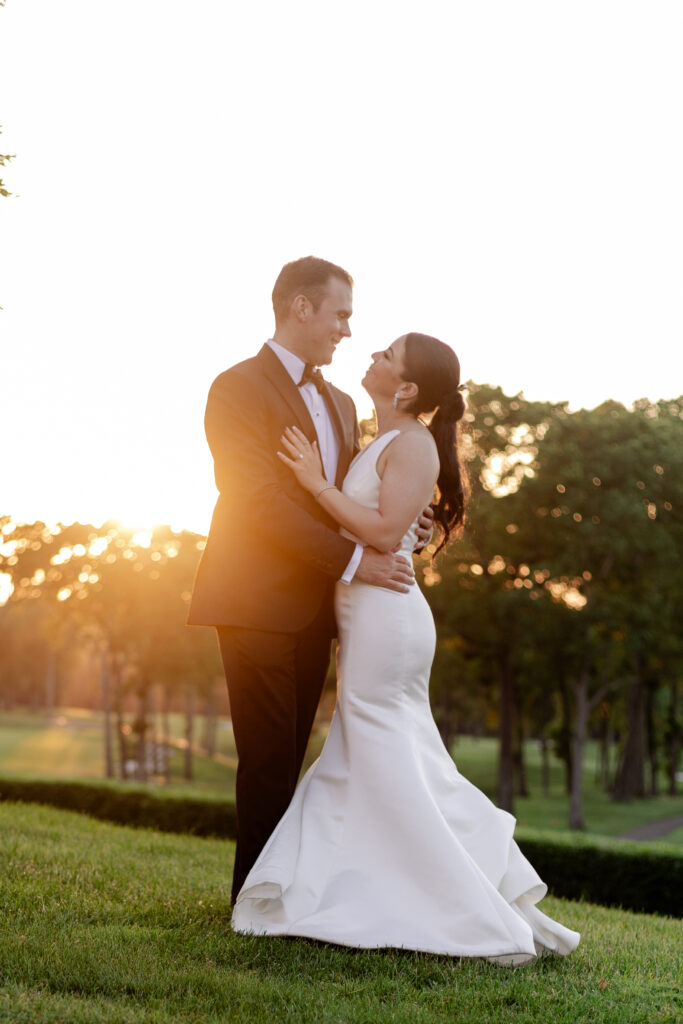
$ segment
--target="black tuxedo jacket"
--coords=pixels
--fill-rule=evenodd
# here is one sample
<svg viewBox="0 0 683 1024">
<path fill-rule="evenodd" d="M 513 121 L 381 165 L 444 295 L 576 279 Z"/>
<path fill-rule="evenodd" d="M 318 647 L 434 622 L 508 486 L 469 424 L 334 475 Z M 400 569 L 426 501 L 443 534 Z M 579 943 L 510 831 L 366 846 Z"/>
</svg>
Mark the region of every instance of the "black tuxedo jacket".
<svg viewBox="0 0 683 1024">
<path fill-rule="evenodd" d="M 208 540 L 199 565 L 188 618 L 189 624 L 224 625 L 280 632 L 296 632 L 309 625 L 327 603 L 331 629 L 333 582 L 340 578 L 353 553 L 355 544 L 338 533 L 338 528 L 311 495 L 299 486 L 291 470 L 276 457 L 284 427 L 296 424 L 312 443 L 317 434 L 301 393 L 274 352 L 266 344 L 257 355 L 221 373 L 210 388 L 204 426 L 214 460 L 216 485 L 220 493 L 213 515 Z M 336 483 L 340 485 L 358 448 L 358 427 L 354 404 L 349 396 L 327 383 L 324 395 L 339 442 L 339 456 Z"/>
</svg>

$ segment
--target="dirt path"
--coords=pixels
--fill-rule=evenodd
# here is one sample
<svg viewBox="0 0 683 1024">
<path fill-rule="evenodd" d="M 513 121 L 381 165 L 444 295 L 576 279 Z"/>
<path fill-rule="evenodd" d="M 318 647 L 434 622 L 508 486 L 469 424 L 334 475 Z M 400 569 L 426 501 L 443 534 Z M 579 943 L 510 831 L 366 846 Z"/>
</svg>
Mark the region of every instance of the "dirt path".
<svg viewBox="0 0 683 1024">
<path fill-rule="evenodd" d="M 669 834 L 679 828 L 683 827 L 683 817 L 676 817 L 652 822 L 637 827 L 623 834 L 619 837 L 639 841 L 646 841 L 659 839 Z"/>
</svg>

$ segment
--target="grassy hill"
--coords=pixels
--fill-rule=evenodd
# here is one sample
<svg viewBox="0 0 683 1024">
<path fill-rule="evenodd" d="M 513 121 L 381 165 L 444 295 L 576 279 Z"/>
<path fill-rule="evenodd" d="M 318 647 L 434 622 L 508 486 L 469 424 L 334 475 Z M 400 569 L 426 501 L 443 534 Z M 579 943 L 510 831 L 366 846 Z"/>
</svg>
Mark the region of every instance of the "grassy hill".
<svg viewBox="0 0 683 1024">
<path fill-rule="evenodd" d="M 552 1020 L 554 1024 L 675 1024 L 683 1013 L 680 965 L 683 958 L 683 930 L 679 921 L 547 898 L 542 909 L 583 933 L 581 945 L 572 958 L 547 960 L 519 970 L 404 952 L 363 952 L 305 942 L 236 936 L 229 929 L 229 895 L 233 848 L 230 842 L 156 833 L 105 824 L 78 815 L 30 805 L 0 804 L 0 829 L 3 869 L 0 879 L 0 1020 L 20 1024 L 146 1024 L 290 1021 L 299 1024 L 429 1024 L 439 1021 L 479 1024 L 526 1024 Z"/>
</svg>

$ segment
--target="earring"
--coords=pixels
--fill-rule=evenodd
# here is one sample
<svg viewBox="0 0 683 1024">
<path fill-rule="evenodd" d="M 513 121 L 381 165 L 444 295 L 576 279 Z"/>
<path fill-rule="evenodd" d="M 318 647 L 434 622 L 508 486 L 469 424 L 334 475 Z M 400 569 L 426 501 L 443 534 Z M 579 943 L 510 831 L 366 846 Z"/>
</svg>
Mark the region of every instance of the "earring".
<svg viewBox="0 0 683 1024">
<path fill-rule="evenodd" d="M 400 393 L 396 392 L 393 398 L 393 408 L 396 409 L 398 405 L 399 398 L 399 394 Z"/>
</svg>

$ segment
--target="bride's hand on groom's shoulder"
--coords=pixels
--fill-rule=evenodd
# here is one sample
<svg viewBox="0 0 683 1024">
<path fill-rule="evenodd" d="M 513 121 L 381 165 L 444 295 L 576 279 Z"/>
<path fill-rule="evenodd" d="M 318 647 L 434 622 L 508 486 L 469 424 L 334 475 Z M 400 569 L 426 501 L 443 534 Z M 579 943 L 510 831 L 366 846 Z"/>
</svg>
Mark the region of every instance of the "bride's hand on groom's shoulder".
<svg viewBox="0 0 683 1024">
<path fill-rule="evenodd" d="M 395 552 L 381 552 L 369 546 L 364 548 L 362 557 L 354 578 L 365 583 L 402 593 L 408 593 L 415 580 L 413 567 L 406 557 L 397 554 L 398 545 Z"/>
</svg>

